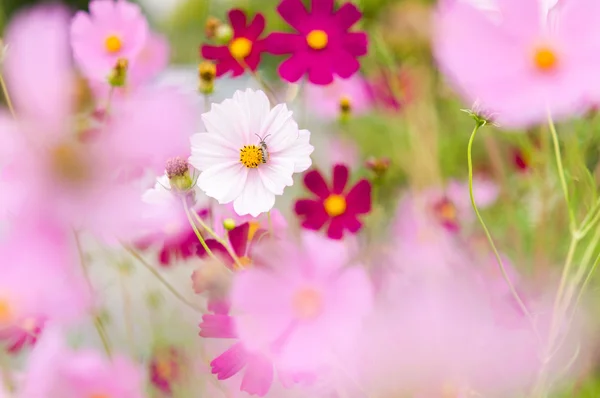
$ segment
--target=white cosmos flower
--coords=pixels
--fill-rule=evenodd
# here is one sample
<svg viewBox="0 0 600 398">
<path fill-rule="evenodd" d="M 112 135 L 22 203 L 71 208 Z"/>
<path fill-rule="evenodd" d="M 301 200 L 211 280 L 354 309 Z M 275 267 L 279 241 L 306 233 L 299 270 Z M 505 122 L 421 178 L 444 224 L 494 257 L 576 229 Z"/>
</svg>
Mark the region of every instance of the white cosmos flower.
<svg viewBox="0 0 600 398">
<path fill-rule="evenodd" d="M 306 171 L 312 164 L 310 156 L 315 148 L 309 143 L 310 131 L 300 129 L 285 104 L 280 104 L 271 109 L 269 101 L 264 92 L 248 89 L 244 91 L 237 91 L 232 99 L 228 99 L 220 104 L 213 104 L 210 112 L 201 115 L 207 132 L 193 135 L 191 139 L 192 151 L 189 163 L 201 172 L 198 182 L 199 188 L 222 204 L 233 202 L 235 211 L 240 215 L 250 214 L 255 217 L 261 213 L 269 211 L 274 205 L 276 195 L 282 195 L 285 187 L 293 185 L 292 174 Z M 263 140 L 266 147 L 260 147 Z"/>
</svg>

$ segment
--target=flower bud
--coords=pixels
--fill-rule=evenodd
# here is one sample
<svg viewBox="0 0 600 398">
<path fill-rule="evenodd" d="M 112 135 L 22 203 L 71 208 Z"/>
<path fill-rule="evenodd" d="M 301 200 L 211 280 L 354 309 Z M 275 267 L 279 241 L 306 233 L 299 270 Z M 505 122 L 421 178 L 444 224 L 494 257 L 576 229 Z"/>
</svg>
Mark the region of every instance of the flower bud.
<svg viewBox="0 0 600 398">
<path fill-rule="evenodd" d="M 233 30 L 231 26 L 227 24 L 221 24 L 216 28 L 215 33 L 215 39 L 218 44 L 226 45 L 227 44 L 233 39 Z"/>
<path fill-rule="evenodd" d="M 186 192 L 190 190 L 193 186 L 194 182 L 190 175 L 189 170 L 189 166 L 188 161 L 179 157 L 175 157 L 167 161 L 166 170 L 167 177 L 169 178 L 170 184 L 173 189 L 178 192 Z"/>
<path fill-rule="evenodd" d="M 390 159 L 386 157 L 379 158 L 371 157 L 366 160 L 365 165 L 368 169 L 374 172 L 377 177 L 381 177 L 387 172 L 389 168 L 391 163 Z"/>
<path fill-rule="evenodd" d="M 199 80 L 199 91 L 203 94 L 207 95 L 214 92 L 214 83 L 216 76 L 216 66 L 213 62 L 205 61 L 200 64 L 198 68 Z"/>
<path fill-rule="evenodd" d="M 206 23 L 205 28 L 205 34 L 208 39 L 214 39 L 216 35 L 217 30 L 222 24 L 222 22 L 217 18 L 213 17 L 209 17 Z"/>
<path fill-rule="evenodd" d="M 124 58 L 120 58 L 111 72 L 108 79 L 109 84 L 113 87 L 125 87 L 127 80 L 127 73 L 129 65 L 128 60 Z"/>
<path fill-rule="evenodd" d="M 231 219 L 233 218 L 228 218 L 223 221 L 223 227 L 228 231 L 229 231 L 233 230 L 236 226 L 235 220 Z"/>
<path fill-rule="evenodd" d="M 351 100 L 348 96 L 342 96 L 339 101 L 340 120 L 343 122 L 349 119 L 351 115 L 352 111 L 352 107 Z"/>
</svg>

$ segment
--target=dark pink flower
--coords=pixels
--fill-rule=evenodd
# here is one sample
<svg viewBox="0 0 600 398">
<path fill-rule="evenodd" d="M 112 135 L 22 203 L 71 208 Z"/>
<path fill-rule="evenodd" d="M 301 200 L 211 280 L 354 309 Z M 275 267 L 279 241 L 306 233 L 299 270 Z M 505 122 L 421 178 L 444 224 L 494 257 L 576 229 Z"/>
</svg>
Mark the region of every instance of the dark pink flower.
<svg viewBox="0 0 600 398">
<path fill-rule="evenodd" d="M 172 385 L 180 380 L 184 371 L 185 359 L 182 353 L 174 347 L 169 347 L 171 348 L 162 349 L 155 352 L 149 365 L 151 383 L 157 388 L 167 394 L 171 394 L 172 390 Z"/>
<path fill-rule="evenodd" d="M 30 317 L 23 320 L 19 323 L 8 328 L 0 330 L 0 340 L 5 341 L 7 351 L 12 354 L 17 354 L 26 347 L 35 345 L 43 330 L 45 322 L 45 317 Z"/>
<path fill-rule="evenodd" d="M 252 222 L 248 222 L 236 227 L 227 233 L 230 246 L 233 251 L 238 258 L 239 263 L 243 266 L 249 266 L 252 262 L 250 251 L 253 245 L 268 234 L 267 230 L 260 228 L 260 224 Z M 209 248 L 218 256 L 222 257 L 228 267 L 235 270 L 235 261 L 224 246 L 212 238 L 206 242 Z"/>
<path fill-rule="evenodd" d="M 328 223 L 327 234 L 331 239 L 342 239 L 345 229 L 354 234 L 361 229 L 362 224 L 358 217 L 371 212 L 371 186 L 369 182 L 363 179 L 353 186 L 350 190 L 346 190 L 349 176 L 349 168 L 344 165 L 336 165 L 333 169 L 333 180 L 331 186 L 327 184 L 320 172 L 316 170 L 308 172 L 304 178 L 304 185 L 317 197 L 312 199 L 302 199 L 297 201 L 295 207 L 295 213 L 303 219 L 302 226 L 307 229 L 314 230 L 319 230 Z"/>
<path fill-rule="evenodd" d="M 334 11 L 334 0 L 312 0 L 312 6 L 310 14 L 300 0 L 283 0 L 278 7 L 278 11 L 284 20 L 295 29 L 298 33 L 272 33 L 265 40 L 266 51 L 275 54 L 293 54 L 279 66 L 279 72 L 282 78 L 290 82 L 297 82 L 303 75 L 308 74 L 309 81 L 314 84 L 325 85 L 332 83 L 335 75 L 344 78 L 349 78 L 361 68 L 357 58 L 366 55 L 368 44 L 367 35 L 363 32 L 349 32 L 350 28 L 363 16 L 354 4 L 346 3 Z"/>
<path fill-rule="evenodd" d="M 204 59 L 215 61 L 216 65 L 216 77 L 221 76 L 227 72 L 232 71 L 234 77 L 242 75 L 247 67 L 254 72 L 260 63 L 261 58 L 261 54 L 264 50 L 263 40 L 259 38 L 265 27 L 265 20 L 263 15 L 259 13 L 254 18 L 248 26 L 247 23 L 247 18 L 243 11 L 238 9 L 234 9 L 229 12 L 229 18 L 233 32 L 233 37 L 228 44 L 223 46 L 203 45 L 201 48 L 201 54 Z"/>
</svg>

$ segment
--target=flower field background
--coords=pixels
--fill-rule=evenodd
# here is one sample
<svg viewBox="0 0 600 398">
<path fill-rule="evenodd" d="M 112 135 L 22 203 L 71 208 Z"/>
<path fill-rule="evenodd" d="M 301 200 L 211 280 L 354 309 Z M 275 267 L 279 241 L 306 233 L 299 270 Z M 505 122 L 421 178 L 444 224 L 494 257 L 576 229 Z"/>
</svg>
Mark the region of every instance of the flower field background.
<svg viewBox="0 0 600 398">
<path fill-rule="evenodd" d="M 595 0 L 104 0 L 56 2 L 1 0 L 0 15 L 0 398 L 283 397 L 349 398 L 600 397 L 599 281 L 600 245 L 600 77 L 600 3 Z"/>
</svg>

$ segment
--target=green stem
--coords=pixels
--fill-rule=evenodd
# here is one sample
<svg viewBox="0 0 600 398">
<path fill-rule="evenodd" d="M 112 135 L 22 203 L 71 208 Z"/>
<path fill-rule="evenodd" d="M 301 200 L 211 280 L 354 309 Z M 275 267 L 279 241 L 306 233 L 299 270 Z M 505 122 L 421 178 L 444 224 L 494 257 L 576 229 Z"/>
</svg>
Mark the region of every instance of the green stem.
<svg viewBox="0 0 600 398">
<path fill-rule="evenodd" d="M 498 251 L 491 235 L 480 213 L 474 198 L 473 187 L 473 173 L 472 148 L 474 140 L 479 129 L 482 125 L 481 123 L 477 123 L 471 134 L 468 145 L 468 151 L 467 155 L 468 159 L 469 189 L 469 193 L 472 206 L 481 225 L 484 231 L 491 248 L 493 251 L 503 277 L 507 284 L 515 300 L 518 304 L 521 310 L 528 319 L 536 336 L 540 339 L 535 323 L 532 316 L 517 292 L 507 273 L 501 257 Z"/>
<path fill-rule="evenodd" d="M 8 91 L 6 83 L 2 74 L 1 72 L 0 75 L 0 85 L 2 89 L 3 94 L 10 112 L 12 116 L 16 119 L 16 113 L 12 102 Z"/>
<path fill-rule="evenodd" d="M 569 192 L 566 180 L 564 167 L 563 166 L 562 159 L 558 137 L 554 123 L 550 114 L 548 111 L 547 119 L 553 142 L 554 149 L 554 153 L 557 165 L 561 186 L 564 196 L 565 201 L 567 206 L 569 217 L 569 224 L 571 233 L 575 232 L 576 225 L 574 213 L 570 201 Z"/>
<path fill-rule="evenodd" d="M 196 212 L 192 212 L 195 219 L 200 225 L 203 229 L 207 231 L 213 238 L 225 248 L 234 261 L 237 268 L 242 270 L 243 266 L 240 262 L 239 258 L 227 242 L 216 234 L 201 218 Z"/>
<path fill-rule="evenodd" d="M 193 303 L 189 301 L 174 288 L 159 272 L 146 261 L 143 257 L 132 248 L 123 243 L 122 245 L 126 251 L 139 261 L 148 271 L 152 273 L 155 278 L 160 282 L 178 299 L 184 304 L 192 309 L 197 312 L 203 313 L 205 310 L 197 306 Z"/>
<path fill-rule="evenodd" d="M 79 255 L 81 265 L 84 278 L 89 288 L 92 295 L 94 295 L 94 288 L 87 268 L 85 256 L 81 243 L 78 231 L 73 230 L 77 250 Z M 93 319 L 93 323 L 96 330 L 99 336 L 106 353 L 110 358 L 112 354 L 111 346 L 103 324 L 100 318 L 94 313 Z"/>
</svg>

